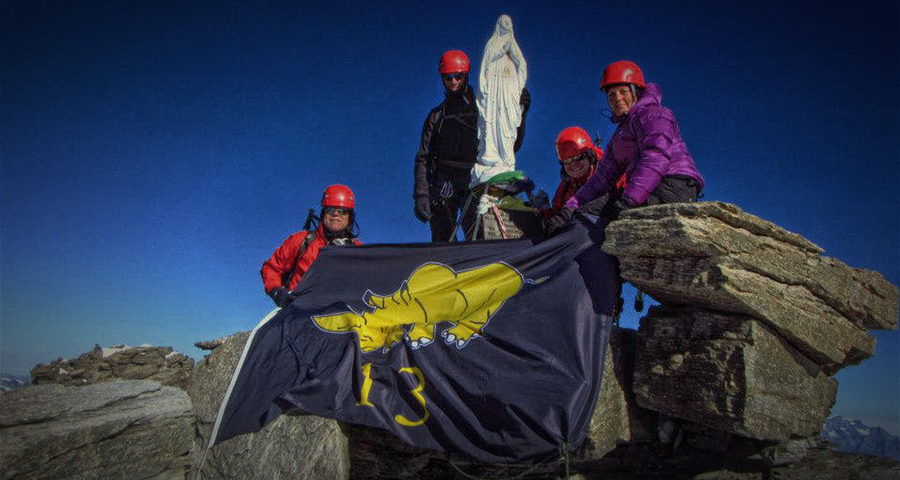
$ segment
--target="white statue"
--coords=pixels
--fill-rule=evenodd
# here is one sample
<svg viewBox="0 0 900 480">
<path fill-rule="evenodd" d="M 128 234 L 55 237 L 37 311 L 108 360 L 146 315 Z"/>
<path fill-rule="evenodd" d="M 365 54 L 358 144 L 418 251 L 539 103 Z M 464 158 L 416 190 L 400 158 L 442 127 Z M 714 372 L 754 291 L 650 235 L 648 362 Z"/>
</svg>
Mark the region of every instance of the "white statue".
<svg viewBox="0 0 900 480">
<path fill-rule="evenodd" d="M 517 131 L 522 119 L 522 108 L 520 104 L 520 97 L 527 78 L 527 64 L 514 37 L 512 21 L 508 15 L 501 15 L 497 21 L 493 35 L 486 44 L 480 68 L 478 90 L 476 100 L 478 108 L 478 154 L 476 162 L 472 169 L 471 182 L 472 188 L 498 174 L 515 170 L 514 144 L 516 140 Z"/>
</svg>

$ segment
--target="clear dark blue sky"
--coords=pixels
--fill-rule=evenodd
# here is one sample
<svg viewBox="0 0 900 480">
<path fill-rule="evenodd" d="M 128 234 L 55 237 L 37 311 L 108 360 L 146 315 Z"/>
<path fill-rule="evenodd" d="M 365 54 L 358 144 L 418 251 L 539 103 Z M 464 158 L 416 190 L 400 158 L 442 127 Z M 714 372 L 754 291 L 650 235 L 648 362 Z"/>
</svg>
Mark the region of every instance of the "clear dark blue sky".
<svg viewBox="0 0 900 480">
<path fill-rule="evenodd" d="M 0 370 L 25 374 L 33 365 L 115 343 L 168 345 L 199 358 L 193 343 L 249 329 L 272 307 L 257 274 L 262 261 L 291 233 L 300 228 L 307 207 L 316 205 L 324 186 L 344 182 L 356 190 L 362 238 L 367 243 L 424 241 L 429 231 L 412 216 L 412 164 L 425 114 L 443 98 L 435 62 L 444 49 L 464 49 L 476 67 L 499 14 L 510 14 L 528 66 L 533 103 L 517 165 L 551 194 L 558 181 L 553 142 L 561 128 L 577 124 L 608 139 L 614 127 L 603 115 L 605 101 L 598 87 L 603 66 L 624 57 L 640 63 L 648 80 L 662 85 L 664 103 L 675 111 L 684 137 L 707 181 L 706 199 L 725 201 L 803 235 L 849 265 L 877 270 L 894 284 L 900 283 L 900 228 L 898 208 L 900 113 L 900 9 L 897 2 L 754 1 L 737 8 L 729 2 L 352 2 L 208 1 L 51 2 L 4 0 L 0 9 L 0 152 L 2 164 Z M 844 371 L 835 412 L 900 431 L 900 343 L 897 332 L 877 332 L 877 356 Z"/>
</svg>

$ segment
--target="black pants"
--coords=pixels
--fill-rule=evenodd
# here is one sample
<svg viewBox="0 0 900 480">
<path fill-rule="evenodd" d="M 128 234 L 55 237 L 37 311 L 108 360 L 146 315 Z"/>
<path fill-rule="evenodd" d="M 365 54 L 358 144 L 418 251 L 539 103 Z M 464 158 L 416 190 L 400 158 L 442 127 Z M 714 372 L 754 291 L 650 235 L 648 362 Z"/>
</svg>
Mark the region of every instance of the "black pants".
<svg viewBox="0 0 900 480">
<path fill-rule="evenodd" d="M 678 203 L 694 201 L 699 197 L 700 191 L 700 186 L 698 182 L 691 177 L 679 175 L 664 176 L 659 184 L 647 198 L 643 205 L 655 205 L 671 203 Z"/>
<path fill-rule="evenodd" d="M 648 196 L 644 203 L 638 206 L 646 206 L 694 201 L 698 199 L 700 194 L 699 183 L 693 178 L 680 175 L 664 176 L 658 185 Z M 611 192 L 597 198 L 584 205 L 584 210 L 612 220 L 616 219 L 620 212 L 613 206 L 621 196 L 621 192 Z"/>
<path fill-rule="evenodd" d="M 453 192 L 449 197 L 441 196 L 442 185 L 437 185 L 431 196 L 431 213 L 430 226 L 432 234 L 432 242 L 441 242 L 456 241 L 460 231 L 468 240 L 469 232 L 473 229 L 477 204 L 476 198 L 471 201 L 468 209 L 462 216 L 462 224 L 455 235 L 453 230 L 457 225 L 458 215 L 465 207 L 470 195 L 470 191 L 465 183 L 452 184 Z"/>
</svg>

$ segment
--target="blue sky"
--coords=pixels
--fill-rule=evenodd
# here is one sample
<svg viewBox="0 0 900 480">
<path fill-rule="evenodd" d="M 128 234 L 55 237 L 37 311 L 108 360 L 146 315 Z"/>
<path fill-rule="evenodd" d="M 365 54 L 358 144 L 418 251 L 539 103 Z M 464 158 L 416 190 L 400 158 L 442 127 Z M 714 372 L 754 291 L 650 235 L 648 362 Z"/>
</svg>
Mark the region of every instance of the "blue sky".
<svg viewBox="0 0 900 480">
<path fill-rule="evenodd" d="M 552 141 L 562 128 L 577 124 L 608 139 L 614 127 L 602 113 L 606 105 L 598 86 L 603 66 L 624 57 L 640 63 L 648 80 L 662 85 L 664 104 L 675 110 L 685 139 L 707 181 L 706 199 L 729 202 L 808 238 L 848 265 L 877 270 L 894 284 L 900 283 L 900 224 L 898 206 L 900 123 L 900 8 L 895 1 L 843 3 L 758 1 L 735 7 L 729 2 L 319 2 L 55 2 L 6 0 L 0 8 L 0 161 L 2 165 L 2 220 L 0 224 L 0 370 L 24 374 L 35 364 L 118 343 L 167 345 L 200 359 L 192 343 L 250 329 L 271 307 L 258 277 L 259 266 L 286 237 L 300 228 L 307 208 L 316 205 L 326 184 L 347 183 L 356 192 L 362 238 L 367 244 L 427 241 L 429 232 L 412 214 L 412 163 L 425 113 L 443 98 L 435 64 L 443 50 L 463 49 L 476 67 L 499 14 L 511 15 L 518 42 L 529 64 L 528 86 L 534 99 L 517 165 L 551 195 L 559 179 Z M 900 334 L 876 331 L 877 356 L 836 375 L 841 384 L 834 412 L 897 432 L 900 426 Z M 636 326 L 634 314 L 623 322 Z"/>
</svg>

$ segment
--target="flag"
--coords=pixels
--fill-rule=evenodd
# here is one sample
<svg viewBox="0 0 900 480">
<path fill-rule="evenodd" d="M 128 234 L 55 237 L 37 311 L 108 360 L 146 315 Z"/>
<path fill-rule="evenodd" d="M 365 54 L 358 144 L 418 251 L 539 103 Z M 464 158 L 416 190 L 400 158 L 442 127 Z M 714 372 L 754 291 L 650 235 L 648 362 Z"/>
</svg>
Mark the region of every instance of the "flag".
<svg viewBox="0 0 900 480">
<path fill-rule="evenodd" d="M 617 295 L 615 259 L 600 251 L 605 223 L 592 226 L 584 219 L 562 233 L 543 241 L 527 239 L 447 244 L 378 245 L 324 249 L 296 290 L 297 300 L 262 321 L 252 332 L 217 417 L 209 445 L 258 430 L 284 412 L 306 413 L 386 430 L 414 446 L 467 455 L 477 461 L 504 463 L 542 460 L 575 448 L 583 442 L 598 393 Z"/>
</svg>

